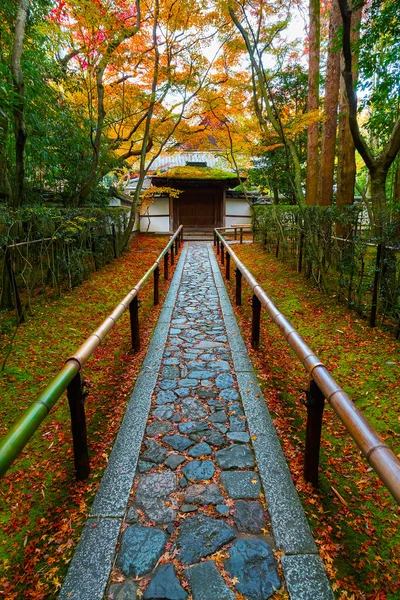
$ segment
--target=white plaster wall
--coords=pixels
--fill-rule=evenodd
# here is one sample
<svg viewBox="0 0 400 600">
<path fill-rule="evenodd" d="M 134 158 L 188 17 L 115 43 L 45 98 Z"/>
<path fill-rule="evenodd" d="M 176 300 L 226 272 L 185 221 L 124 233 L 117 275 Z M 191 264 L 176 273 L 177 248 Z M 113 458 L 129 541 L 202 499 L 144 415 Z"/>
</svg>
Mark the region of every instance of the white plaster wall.
<svg viewBox="0 0 400 600">
<path fill-rule="evenodd" d="M 156 198 L 154 202 L 149 206 L 148 215 L 141 215 L 140 220 L 140 232 L 165 233 L 169 232 L 169 197 L 162 197 L 160 198 Z M 168 215 L 166 216 L 156 216 L 158 215 Z"/>
<path fill-rule="evenodd" d="M 226 198 L 225 226 L 229 227 L 233 224 L 251 224 L 251 208 L 246 200 L 235 198 Z"/>
</svg>

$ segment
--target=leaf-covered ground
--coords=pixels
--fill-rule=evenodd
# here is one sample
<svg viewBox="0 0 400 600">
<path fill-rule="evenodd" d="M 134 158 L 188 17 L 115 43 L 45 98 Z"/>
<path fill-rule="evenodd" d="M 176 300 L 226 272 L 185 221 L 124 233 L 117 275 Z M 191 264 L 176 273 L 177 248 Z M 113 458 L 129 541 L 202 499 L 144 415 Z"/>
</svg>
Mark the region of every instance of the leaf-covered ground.
<svg viewBox="0 0 400 600">
<path fill-rule="evenodd" d="M 68 404 L 64 395 L 36 433 L 12 468 L 0 482 L 0 596 L 9 600 L 17 598 L 31 599 L 56 598 L 103 472 L 150 338 L 151 332 L 161 309 L 152 305 L 153 287 L 150 280 L 141 296 L 142 304 L 140 309 L 142 349 L 137 355 L 130 350 L 130 331 L 128 314 L 123 316 L 84 368 L 83 375 L 88 384 L 89 395 L 86 400 L 89 446 L 92 472 L 87 482 L 77 483 L 74 479 Z M 105 318 L 155 261 L 167 242 L 167 238 L 138 236 L 126 254 L 90 277 L 84 284 L 54 301 L 36 300 L 33 315 L 18 330 L 5 371 L 0 378 L 0 435 L 4 434 L 59 370 L 65 360 Z M 11 335 L 3 332 L 0 347 L 6 352 Z M 161 276 L 160 307 L 168 286 Z"/>
<path fill-rule="evenodd" d="M 400 598 L 400 509 L 361 455 L 356 445 L 330 407 L 325 409 L 320 467 L 320 488 L 315 490 L 305 482 L 302 474 L 306 412 L 302 390 L 307 387 L 307 376 L 277 328 L 264 312 L 262 322 L 262 342 L 260 352 L 250 350 L 248 333 L 251 329 L 251 292 L 243 283 L 243 304 L 236 310 L 253 362 L 257 367 L 260 381 L 289 465 L 337 598 L 367 600 L 394 600 Z M 290 320 L 390 447 L 400 458 L 400 343 L 383 331 L 371 328 L 354 313 L 318 292 L 290 268 L 262 250 L 259 244 L 234 245 L 233 249 L 281 310 Z M 234 305 L 234 276 L 228 289 Z"/>
</svg>

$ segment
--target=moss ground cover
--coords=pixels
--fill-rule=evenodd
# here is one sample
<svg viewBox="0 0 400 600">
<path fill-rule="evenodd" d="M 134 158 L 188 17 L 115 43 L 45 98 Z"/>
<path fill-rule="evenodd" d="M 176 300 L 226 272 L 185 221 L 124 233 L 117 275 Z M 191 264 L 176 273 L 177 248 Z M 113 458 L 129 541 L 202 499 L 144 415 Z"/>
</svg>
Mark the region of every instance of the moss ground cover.
<svg viewBox="0 0 400 600">
<path fill-rule="evenodd" d="M 160 310 L 152 305 L 153 288 L 150 280 L 142 292 L 140 314 L 142 349 L 137 355 L 130 350 L 130 330 L 128 314 L 123 316 L 84 368 L 83 376 L 87 383 L 89 393 L 86 402 L 89 447 L 92 472 L 87 482 L 78 483 L 74 480 L 69 411 L 66 397 L 62 397 L 0 484 L 0 596 L 9 600 L 20 598 L 56 598 L 103 472 L 150 338 Z M 32 316 L 18 329 L 6 367 L 0 378 L 0 435 L 4 434 L 58 371 L 65 360 L 105 318 L 154 262 L 168 240 L 164 237 L 138 236 L 133 242 L 130 250 L 120 258 L 93 275 L 81 286 L 53 301 L 36 300 Z M 1 335 L 1 347 L 5 353 L 12 336 L 10 328 L 6 327 Z M 160 277 L 160 307 L 169 285 Z M 4 322 L 9 323 L 9 316 L 5 315 Z"/>
<path fill-rule="evenodd" d="M 394 600 L 400 598 L 399 562 L 400 558 L 400 512 L 396 503 L 380 482 L 337 417 L 329 407 L 325 410 L 320 465 L 320 488 L 315 490 L 305 482 L 302 474 L 306 410 L 303 404 L 307 376 L 275 325 L 263 313 L 262 324 L 262 344 L 259 352 L 249 349 L 253 362 L 256 366 L 266 401 L 270 410 L 296 485 L 301 497 L 337 599 Z M 400 457 L 400 344 L 384 331 L 370 328 L 358 315 L 318 292 L 290 268 L 263 251 L 261 245 L 246 244 L 232 248 L 273 300 L 306 340 L 370 422 L 395 453 Z M 242 307 L 235 309 L 247 344 L 251 320 L 251 292 L 244 284 Z M 234 302 L 234 277 L 228 288 Z"/>
</svg>

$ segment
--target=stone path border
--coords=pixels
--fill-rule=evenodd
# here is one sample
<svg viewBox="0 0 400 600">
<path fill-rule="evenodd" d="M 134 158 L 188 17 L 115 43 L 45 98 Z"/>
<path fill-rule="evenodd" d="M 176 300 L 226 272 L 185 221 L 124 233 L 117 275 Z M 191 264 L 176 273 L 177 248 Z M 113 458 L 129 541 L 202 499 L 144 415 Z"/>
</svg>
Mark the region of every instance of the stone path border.
<svg viewBox="0 0 400 600">
<path fill-rule="evenodd" d="M 208 244 L 208 254 L 225 324 L 239 388 L 257 461 L 259 472 L 266 497 L 276 546 L 285 553 L 281 560 L 288 591 L 292 600 L 333 600 L 333 594 L 297 494 L 277 436 L 245 347 L 211 244 Z M 188 248 L 185 244 L 148 352 L 109 460 L 108 465 L 63 586 L 59 596 L 60 600 L 102 600 L 114 558 L 117 541 L 136 471 L 137 462 L 150 408 L 152 394 L 156 383 L 167 338 L 173 308 L 175 303 Z M 206 562 L 191 568 L 194 578 L 196 570 L 209 568 Z"/>
<path fill-rule="evenodd" d="M 98 490 L 88 519 L 83 529 L 81 539 L 75 552 L 59 595 L 59 600 L 102 600 L 114 559 L 117 542 L 135 474 L 141 446 L 150 408 L 153 391 L 156 383 L 167 338 L 172 312 L 176 299 L 188 247 L 185 243 L 175 271 L 141 371 L 138 377 L 109 459 L 108 464 Z"/>
</svg>

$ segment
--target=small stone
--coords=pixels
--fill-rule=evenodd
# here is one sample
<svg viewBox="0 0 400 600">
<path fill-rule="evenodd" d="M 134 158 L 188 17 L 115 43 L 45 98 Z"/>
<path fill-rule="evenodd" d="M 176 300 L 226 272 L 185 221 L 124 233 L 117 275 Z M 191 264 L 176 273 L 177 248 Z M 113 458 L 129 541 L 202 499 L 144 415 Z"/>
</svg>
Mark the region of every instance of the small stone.
<svg viewBox="0 0 400 600">
<path fill-rule="evenodd" d="M 177 423 L 181 421 L 181 416 L 177 413 L 175 413 L 170 419 L 171 422 Z"/>
<path fill-rule="evenodd" d="M 120 584 L 114 584 L 110 586 L 106 598 L 109 600 L 139 600 L 139 596 L 137 594 L 138 586 L 132 582 L 128 581 Z"/>
<path fill-rule="evenodd" d="M 170 390 L 166 391 L 161 391 L 157 393 L 156 398 L 156 403 L 157 405 L 161 405 L 175 402 L 177 398 L 176 397 L 175 393 Z"/>
<path fill-rule="evenodd" d="M 125 519 L 125 521 L 129 524 L 133 524 L 137 522 L 139 518 L 139 515 L 136 509 L 132 506 L 128 509 Z"/>
<path fill-rule="evenodd" d="M 148 462 L 153 462 L 151 463 L 159 464 L 163 462 L 167 454 L 167 450 L 160 445 L 154 440 L 150 439 L 145 441 L 145 445 L 147 449 L 141 454 L 141 458 Z"/>
<path fill-rule="evenodd" d="M 157 567 L 148 587 L 143 596 L 144 600 L 155 600 L 159 599 L 166 600 L 187 600 L 188 595 L 180 584 L 176 576 L 174 568 L 172 564 L 164 564 Z"/>
<path fill-rule="evenodd" d="M 215 373 L 212 372 L 207 370 L 199 370 L 195 371 L 192 371 L 190 374 L 191 377 L 197 379 L 205 380 L 211 378 L 209 377 L 214 377 Z"/>
<path fill-rule="evenodd" d="M 201 456 L 209 455 L 212 453 L 212 449 L 206 442 L 202 442 L 192 447 L 188 452 L 189 457 L 197 458 Z"/>
<path fill-rule="evenodd" d="M 183 473 L 188 480 L 197 482 L 212 479 L 210 478 L 214 475 L 215 469 L 213 462 L 208 460 L 196 460 L 188 463 L 182 470 Z"/>
<path fill-rule="evenodd" d="M 227 421 L 227 417 L 226 412 L 222 410 L 223 411 L 218 411 L 213 414 L 209 417 L 209 421 L 211 422 L 218 423 L 224 423 Z"/>
<path fill-rule="evenodd" d="M 164 443 L 170 446 L 175 450 L 180 451 L 180 452 L 185 450 L 189 447 L 193 445 L 193 441 L 190 440 L 186 437 L 178 435 L 174 435 L 172 436 L 165 436 L 161 439 Z"/>
<path fill-rule="evenodd" d="M 210 431 L 205 432 L 203 437 L 208 443 L 214 446 L 218 447 L 226 445 L 227 443 L 224 437 L 221 433 L 214 430 L 210 430 Z"/>
<path fill-rule="evenodd" d="M 180 386 L 185 387 L 195 387 L 198 383 L 197 379 L 191 378 L 187 378 L 179 381 Z"/>
<path fill-rule="evenodd" d="M 153 416 L 160 419 L 168 419 L 173 415 L 174 409 L 174 405 L 170 404 L 166 404 L 156 408 L 156 409 L 152 411 L 152 416 Z"/>
<path fill-rule="evenodd" d="M 177 543 L 179 550 L 181 560 L 183 564 L 192 564 L 199 561 L 202 557 L 212 554 L 217 550 L 224 545 L 234 539 L 235 535 L 234 529 L 221 519 L 215 519 L 199 515 L 186 518 L 180 527 Z"/>
<path fill-rule="evenodd" d="M 166 533 L 151 527 L 144 527 L 137 525 L 133 525 L 122 532 L 121 543 L 121 547 L 118 555 L 116 564 L 123 572 L 128 577 L 139 577 L 148 573 L 152 570 L 163 553 L 168 539 Z"/>
<path fill-rule="evenodd" d="M 188 487 L 185 494 L 185 501 L 191 504 L 195 504 L 204 506 L 207 505 L 216 505 L 224 501 L 224 499 L 219 488 L 217 484 L 196 484 Z"/>
<path fill-rule="evenodd" d="M 224 470 L 235 468 L 240 468 L 253 467 L 255 464 L 253 455 L 249 447 L 239 444 L 234 444 L 226 448 L 216 452 L 216 460 L 219 466 Z"/>
<path fill-rule="evenodd" d="M 181 409 L 182 415 L 186 418 L 199 419 L 207 416 L 207 411 L 204 407 L 201 401 L 194 398 L 190 397 L 183 400 Z"/>
<path fill-rule="evenodd" d="M 219 514 L 224 515 L 228 515 L 229 513 L 229 507 L 226 505 L 217 505 L 216 508 L 216 510 Z"/>
<path fill-rule="evenodd" d="M 203 431 L 208 429 L 208 427 L 207 423 L 203 422 L 195 421 L 189 421 L 187 422 L 179 423 L 178 428 L 180 432 L 180 433 L 187 434 L 194 433 L 199 431 Z"/>
<path fill-rule="evenodd" d="M 178 454 L 170 454 L 166 459 L 164 462 L 165 465 L 173 470 L 174 470 L 181 464 L 186 461 L 186 457 Z"/>
<path fill-rule="evenodd" d="M 193 512 L 197 510 L 197 506 L 189 504 L 183 504 L 180 509 L 180 511 L 184 513 Z"/>
<path fill-rule="evenodd" d="M 220 431 L 221 433 L 225 434 L 228 430 L 226 426 L 224 424 L 220 423 L 214 423 L 214 427 Z"/>
<path fill-rule="evenodd" d="M 222 373 L 216 377 L 215 384 L 218 388 L 223 389 L 229 388 L 233 386 L 234 384 L 234 380 L 231 374 L 227 373 Z"/>
<path fill-rule="evenodd" d="M 138 460 L 138 469 L 140 473 L 144 473 L 148 471 L 154 467 L 155 466 L 154 463 Z"/>
<path fill-rule="evenodd" d="M 221 360 L 217 360 L 217 361 L 209 363 L 209 364 L 208 368 L 214 371 L 229 371 L 231 368 L 229 362 Z"/>
<path fill-rule="evenodd" d="M 222 484 L 226 492 L 231 498 L 236 499 L 251 498 L 249 499 L 258 498 L 261 490 L 259 478 L 257 473 L 248 471 L 223 471 L 220 476 Z"/>
<path fill-rule="evenodd" d="M 197 434 L 194 433 L 189 435 L 189 439 L 195 442 L 195 443 L 200 442 L 201 438 L 198 434 Z"/>
<path fill-rule="evenodd" d="M 244 432 L 228 432 L 227 435 L 228 439 L 238 442 L 243 443 L 247 443 L 250 441 L 250 437 L 248 433 Z"/>
<path fill-rule="evenodd" d="M 272 552 L 267 543 L 259 539 L 249 538 L 237 540 L 229 550 L 230 557 L 223 563 L 231 578 L 236 578 L 237 581 L 235 585 L 237 591 L 245 597 L 257 600 L 267 600 L 276 590 L 280 589 L 281 585 L 276 569 L 276 562 Z"/>
<path fill-rule="evenodd" d="M 169 523 L 166 528 L 167 533 L 170 535 L 174 534 L 175 528 L 173 523 Z"/>
<path fill-rule="evenodd" d="M 180 372 L 178 367 L 174 366 L 166 366 L 162 368 L 162 370 L 161 374 L 163 378 L 168 379 L 174 379 L 179 377 L 180 376 Z"/>
<path fill-rule="evenodd" d="M 146 434 L 150 437 L 152 437 L 157 435 L 164 434 L 163 435 L 172 431 L 173 427 L 171 423 L 164 421 L 154 421 L 149 424 L 146 429 Z"/>
<path fill-rule="evenodd" d="M 179 485 L 181 488 L 185 488 L 188 482 L 186 478 L 183 475 L 179 480 Z"/>
<path fill-rule="evenodd" d="M 217 567 L 214 561 L 209 560 L 191 566 L 185 570 L 185 575 L 189 582 L 192 592 L 193 600 L 235 600 L 236 596 L 233 591 L 228 588 L 219 572 Z"/>
<path fill-rule="evenodd" d="M 175 392 L 180 398 L 184 398 L 190 395 L 190 389 L 187 387 L 180 387 L 176 389 Z"/>
<path fill-rule="evenodd" d="M 157 523 L 166 523 L 175 520 L 176 512 L 169 506 L 165 504 L 168 499 L 170 494 L 176 490 L 177 484 L 176 475 L 169 471 L 145 475 L 140 478 L 136 492 L 135 502 L 138 507 L 144 511 L 149 519 Z"/>
<path fill-rule="evenodd" d="M 210 388 L 201 388 L 197 391 L 198 397 L 204 399 L 209 399 L 207 398 L 213 399 L 216 397 L 217 393 L 216 389 Z"/>
<path fill-rule="evenodd" d="M 254 534 L 260 534 L 265 526 L 266 525 L 264 512 L 262 504 L 257 501 L 250 501 L 248 502 L 240 500 L 235 503 L 234 514 L 234 520 L 239 531 Z"/>
<path fill-rule="evenodd" d="M 227 401 L 232 401 L 237 400 L 239 399 L 239 395 L 238 391 L 234 388 L 226 388 L 228 389 L 224 389 L 219 393 L 220 397 Z"/>
<path fill-rule="evenodd" d="M 243 416 L 244 414 L 241 404 L 238 402 L 234 402 L 233 404 L 232 402 L 229 408 L 230 412 L 233 416 Z"/>
<path fill-rule="evenodd" d="M 170 358 L 164 359 L 164 365 L 175 365 L 173 366 L 179 365 L 180 360 L 176 357 L 172 357 L 174 358 Z"/>
<path fill-rule="evenodd" d="M 159 382 L 159 387 L 163 390 L 169 390 L 173 389 L 177 387 L 177 382 L 174 380 L 168 379 L 164 379 Z"/>
<path fill-rule="evenodd" d="M 231 431 L 238 432 L 244 432 L 246 429 L 246 424 L 245 419 L 238 417 L 231 416 L 229 419 L 229 427 Z"/>
</svg>

